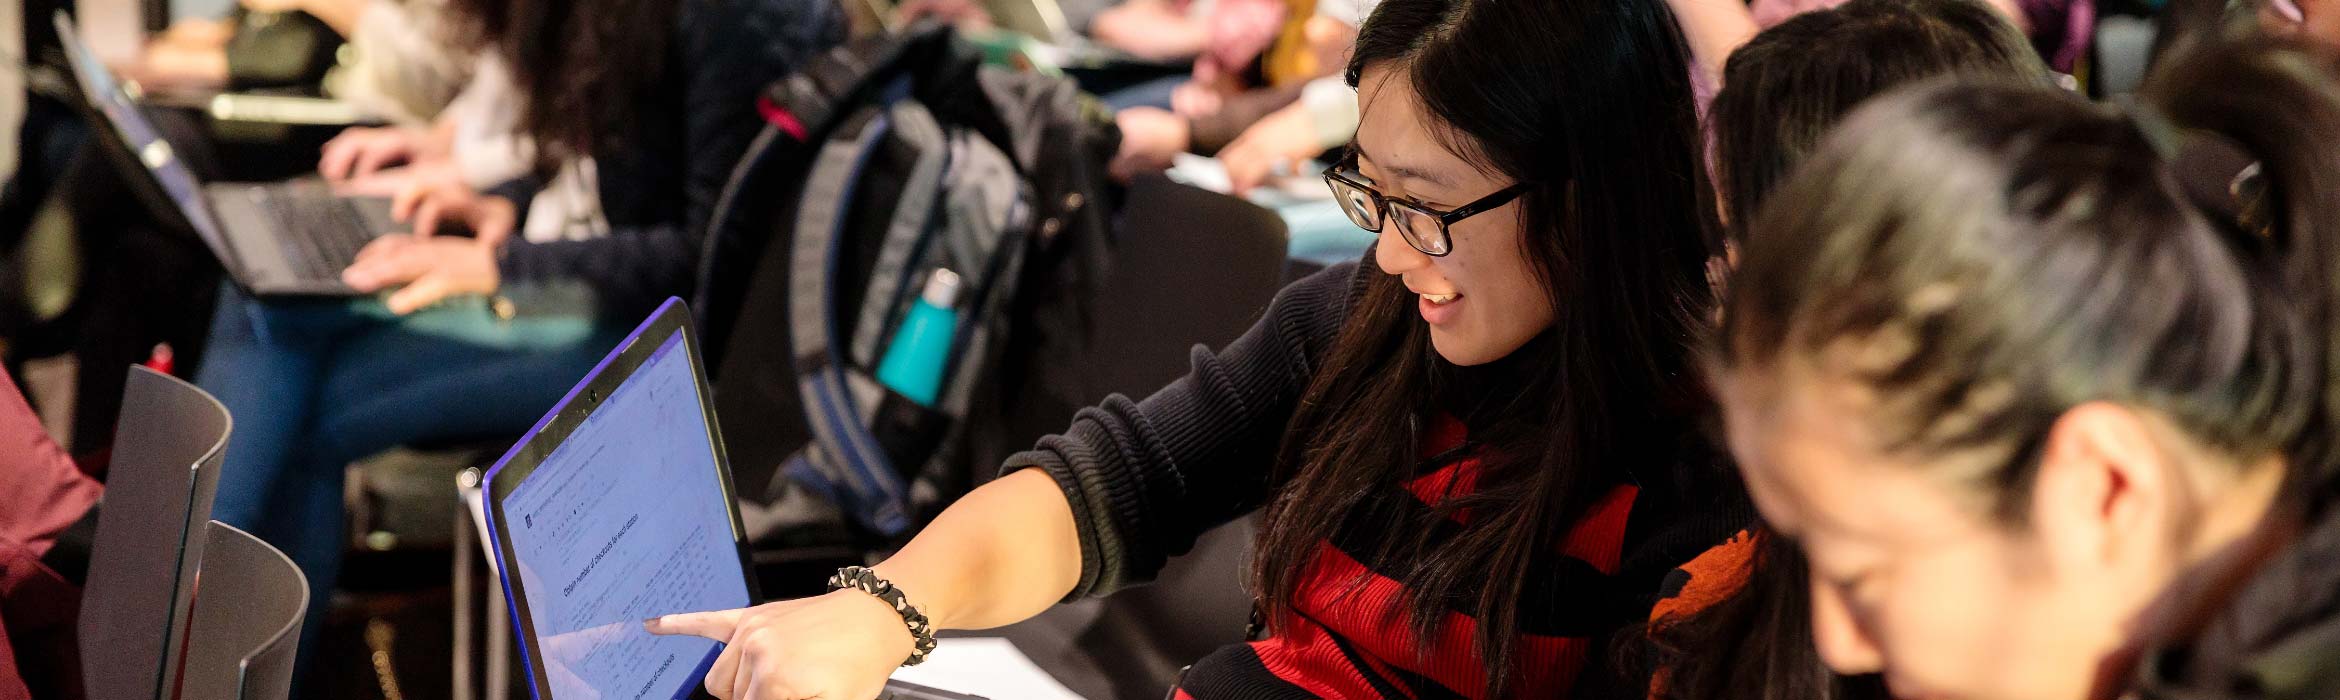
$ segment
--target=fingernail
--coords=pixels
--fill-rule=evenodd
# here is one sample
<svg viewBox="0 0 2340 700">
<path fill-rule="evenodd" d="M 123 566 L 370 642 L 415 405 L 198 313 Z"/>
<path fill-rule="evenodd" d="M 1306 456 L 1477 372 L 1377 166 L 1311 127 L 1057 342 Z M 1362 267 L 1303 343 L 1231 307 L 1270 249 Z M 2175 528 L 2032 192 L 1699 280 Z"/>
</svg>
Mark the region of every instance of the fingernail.
<svg viewBox="0 0 2340 700">
<path fill-rule="evenodd" d="M 645 631 L 656 632 L 662 624 L 664 616 L 648 618 L 644 620 Z"/>
</svg>

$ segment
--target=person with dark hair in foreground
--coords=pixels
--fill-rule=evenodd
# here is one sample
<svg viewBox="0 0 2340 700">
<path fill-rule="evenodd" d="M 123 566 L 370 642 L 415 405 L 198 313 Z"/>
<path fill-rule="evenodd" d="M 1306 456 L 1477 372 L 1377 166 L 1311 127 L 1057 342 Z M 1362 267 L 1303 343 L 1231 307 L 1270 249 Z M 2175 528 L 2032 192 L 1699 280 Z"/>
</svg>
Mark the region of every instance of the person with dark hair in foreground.
<svg viewBox="0 0 2340 700">
<path fill-rule="evenodd" d="M 2050 73 L 2015 27 L 1993 9 L 1975 0 L 1852 0 L 1841 5 L 1798 15 L 1757 35 L 1729 58 L 1724 86 L 1708 109 L 1718 194 L 1730 246 L 1737 246 L 1747 223 L 1777 185 L 1845 115 L 1861 103 L 1898 87 L 1957 74 L 2050 85 Z M 1687 700 L 1844 700 L 1887 696 L 1873 678 L 1846 679 L 1831 675 L 1810 644 L 1809 578 L 1795 544 L 1757 527 L 1731 547 L 1717 548 L 1684 566 L 1679 583 L 1653 613 L 1651 637 L 1657 648 L 1653 660 L 1660 673 L 1651 697 Z"/>
<path fill-rule="evenodd" d="M 1370 259 L 1330 269 L 1286 288 L 1249 332 L 1218 352 L 1196 351 L 1192 373 L 1140 402 L 1115 396 L 1007 464 L 1007 474 L 960 499 L 898 553 L 870 570 L 845 572 L 827 596 L 649 620 L 652 632 L 700 635 L 728 643 L 705 680 L 718 698 L 873 698 L 893 668 L 927 648 L 923 629 L 980 629 L 1021 621 L 1060 601 L 1101 595 L 1147 580 L 1209 528 L 1264 510 L 1251 576 L 1265 635 L 1201 658 L 1178 682 L 1179 698 L 1640 696 L 1647 685 L 1606 665 L 1611 642 L 1635 644 L 1660 583 L 1672 568 L 1744 527 L 1752 514 L 1702 423 L 1713 411 L 1689 352 L 1712 307 L 1704 272 L 1712 210 L 1697 206 L 1704 181 L 1685 51 L 1666 7 L 1656 0 L 1383 0 L 1363 24 L 1346 73 L 1363 114 L 1352 154 L 1325 176 L 1353 222 L 1380 235 Z"/>
<path fill-rule="evenodd" d="M 2159 64 L 2136 99 L 2103 106 L 2037 83 L 1973 80 L 1897 94 L 1858 110 L 1764 205 L 1749 227 L 1715 352 L 1731 447 L 1766 521 L 1810 560 L 1813 637 L 1820 656 L 1839 674 L 1883 674 L 1896 696 L 2009 700 L 2340 698 L 2340 441 L 2340 141 L 2340 53 L 2308 43 L 2242 34 L 2187 44 Z"/>
</svg>

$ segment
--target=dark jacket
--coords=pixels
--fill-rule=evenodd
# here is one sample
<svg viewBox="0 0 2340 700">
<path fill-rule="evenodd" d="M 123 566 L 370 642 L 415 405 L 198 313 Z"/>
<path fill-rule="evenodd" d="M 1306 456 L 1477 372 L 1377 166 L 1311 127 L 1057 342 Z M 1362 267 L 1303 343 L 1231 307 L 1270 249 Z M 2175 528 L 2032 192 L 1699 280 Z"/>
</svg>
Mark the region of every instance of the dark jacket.
<svg viewBox="0 0 2340 700">
<path fill-rule="evenodd" d="M 2138 700 L 2328 700 L 2340 697 L 2340 508 L 2328 503 L 2297 538 L 2267 561 L 2193 639 L 2145 654 L 2133 696 Z"/>
<path fill-rule="evenodd" d="M 809 57 L 843 41 L 845 33 L 842 11 L 830 0 L 680 0 L 663 77 L 643 93 L 631 127 L 594 152 L 603 211 L 611 227 L 608 237 L 590 240 L 535 243 L 513 239 L 500 267 L 505 280 L 580 279 L 598 291 L 601 311 L 611 318 L 634 319 L 648 314 L 663 298 L 690 294 L 705 228 L 716 201 L 742 153 L 764 125 L 756 109 L 756 97 L 766 85 L 792 72 Z M 536 184 L 525 180 L 496 190 L 525 207 Z"/>
</svg>

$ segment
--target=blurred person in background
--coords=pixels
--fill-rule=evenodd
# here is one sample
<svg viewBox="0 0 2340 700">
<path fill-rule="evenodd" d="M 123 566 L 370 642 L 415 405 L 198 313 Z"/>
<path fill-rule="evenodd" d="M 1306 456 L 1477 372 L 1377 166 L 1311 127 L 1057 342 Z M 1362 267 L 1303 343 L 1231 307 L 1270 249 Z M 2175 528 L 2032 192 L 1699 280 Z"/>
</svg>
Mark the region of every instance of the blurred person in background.
<svg viewBox="0 0 2340 700">
<path fill-rule="evenodd" d="M 339 50 L 356 31 L 372 0 L 241 0 L 224 18 L 181 18 L 150 39 L 135 61 L 115 67 L 124 77 L 153 89 L 205 90 L 298 87 L 321 92 L 327 72 L 335 66 Z"/>
<path fill-rule="evenodd" d="M 90 527 L 104 488 L 86 474 L 52 440 L 10 376 L 0 372 L 0 698 L 82 698 L 81 660 L 76 637 L 82 568 L 86 566 L 86 534 L 76 554 L 60 551 L 69 531 Z"/>
<path fill-rule="evenodd" d="M 1681 22 L 1696 59 L 1695 79 L 1703 104 L 1721 88 L 1726 63 L 1734 51 L 1760 31 L 1802 13 L 1843 4 L 1844 0 L 1667 0 Z M 2089 48 L 2096 21 L 2095 0 L 1984 0 L 2029 37 L 2031 45 L 2051 69 L 2067 74 L 2074 71 Z"/>
<path fill-rule="evenodd" d="M 1125 139 L 1112 168 L 1120 178 L 1167 168 L 1175 155 L 1188 152 L 1221 157 L 1238 194 L 1276 175 L 1301 175 L 1304 164 L 1346 143 L 1359 124 L 1354 89 L 1332 72 L 1346 61 L 1367 3 L 1360 0 L 1221 0 L 1214 14 L 1210 46 L 1198 57 L 1192 75 L 1157 85 L 1163 93 L 1151 96 L 1122 95 L 1116 119 Z"/>
<path fill-rule="evenodd" d="M 844 37 L 842 12 L 825 0 L 454 0 L 449 5 L 503 60 L 516 84 L 518 122 L 545 164 L 575 154 L 595 159 L 608 233 L 597 238 L 538 242 L 509 236 L 536 186 L 532 174 L 483 194 L 455 182 L 409 193 L 405 209 L 429 211 L 487 236 L 441 236 L 431 221 L 418 221 L 415 233 L 384 236 L 365 248 L 343 277 L 353 287 L 381 295 L 353 301 L 258 299 L 224 287 L 198 381 L 237 416 L 237 439 L 228 447 L 214 517 L 267 539 L 298 562 L 317 592 L 308 619 L 312 632 L 323 622 L 345 543 L 342 485 L 345 466 L 360 457 L 410 442 L 521 433 L 663 298 L 690 290 L 710 209 L 740 154 L 764 124 L 754 111 L 757 91 Z"/>
</svg>

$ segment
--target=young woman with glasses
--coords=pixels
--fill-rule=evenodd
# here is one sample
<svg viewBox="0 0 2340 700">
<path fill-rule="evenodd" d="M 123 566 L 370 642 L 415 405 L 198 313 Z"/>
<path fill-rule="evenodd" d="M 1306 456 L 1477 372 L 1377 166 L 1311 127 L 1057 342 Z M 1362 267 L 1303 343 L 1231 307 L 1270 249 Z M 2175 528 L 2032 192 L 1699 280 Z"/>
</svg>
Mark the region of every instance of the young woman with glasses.
<svg viewBox="0 0 2340 700">
<path fill-rule="evenodd" d="M 1114 397 L 1006 465 L 1006 474 L 955 504 L 890 560 L 831 581 L 853 589 L 741 610 L 669 616 L 648 622 L 653 632 L 697 634 L 729 643 L 705 681 L 719 698 L 873 698 L 894 666 L 923 654 L 925 630 L 991 628 L 1027 618 L 1062 600 L 1101 595 L 1147 580 L 1207 529 L 1259 510 L 1263 516 L 1250 576 L 1265 634 L 1200 659 L 1179 681 L 1178 698 L 1641 696 L 1647 682 L 1614 671 L 1612 643 L 1644 620 L 1669 571 L 1744 526 L 1752 512 L 1699 424 L 1711 409 L 1687 349 L 1710 310 L 1705 270 L 1711 229 L 1684 47 L 1660 0 L 1384 0 L 1364 24 L 1347 74 L 1362 108 L 1354 156 L 1326 178 L 1355 222 L 1382 235 L 1366 261 L 1335 267 L 1285 289 L 1249 333 L 1217 352 L 1196 351 L 1192 373 L 1140 402 Z"/>
</svg>

